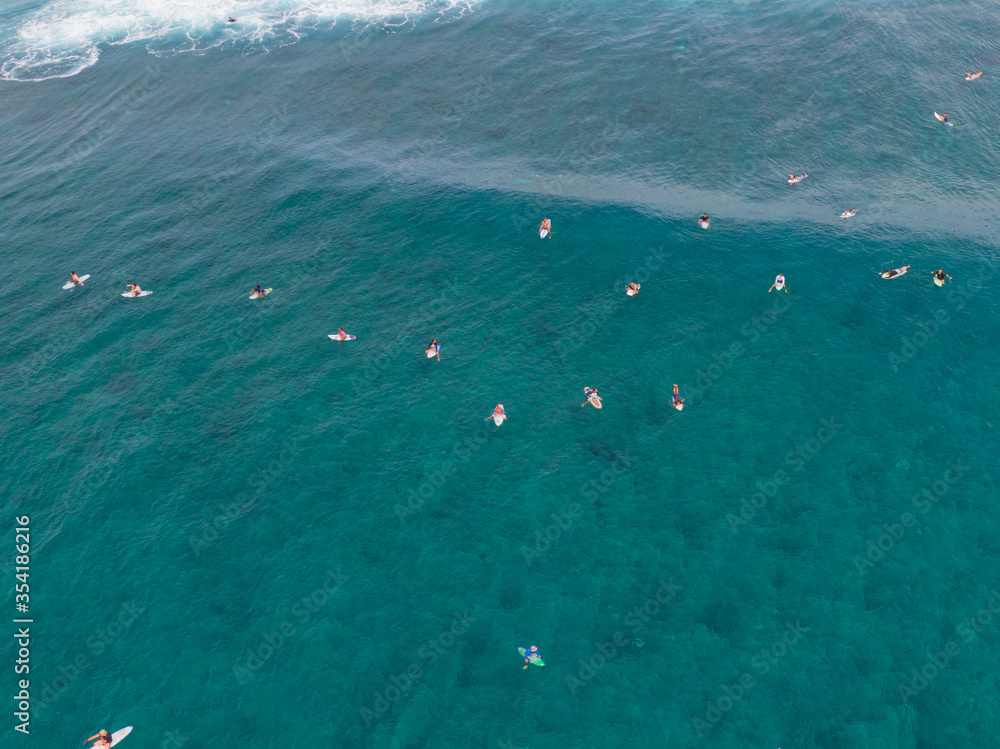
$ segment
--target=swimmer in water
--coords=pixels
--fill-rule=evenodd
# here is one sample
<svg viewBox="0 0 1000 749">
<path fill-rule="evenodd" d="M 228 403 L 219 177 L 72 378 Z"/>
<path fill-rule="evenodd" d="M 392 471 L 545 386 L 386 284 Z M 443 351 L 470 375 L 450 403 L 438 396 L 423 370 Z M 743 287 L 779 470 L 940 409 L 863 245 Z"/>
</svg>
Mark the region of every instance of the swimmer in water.
<svg viewBox="0 0 1000 749">
<path fill-rule="evenodd" d="M 629 296 L 636 296 L 639 292 L 640 288 L 639 285 L 634 282 L 632 282 L 627 285 L 626 292 Z"/>
<path fill-rule="evenodd" d="M 127 284 L 127 289 L 135 295 L 133 296 L 139 296 L 142 292 L 142 291 L 138 284 Z"/>
<path fill-rule="evenodd" d="M 973 74 L 966 73 L 965 81 L 971 81 L 975 80 L 980 77 L 983 73 L 981 70 L 980 72 Z"/>
<path fill-rule="evenodd" d="M 952 280 L 949 274 L 944 273 L 942 269 L 939 268 L 933 275 L 934 279 L 941 281 L 941 285 L 945 284 L 944 283 L 944 279 L 947 278 L 950 280 Z"/>
<path fill-rule="evenodd" d="M 672 404 L 676 409 L 680 410 L 683 406 L 684 402 L 684 398 L 679 395 L 678 385 L 674 383 L 673 387 Z"/>
<path fill-rule="evenodd" d="M 92 746 L 95 749 L 102 749 L 111 747 L 112 738 L 108 731 L 103 728 L 99 733 L 85 740 L 84 743 L 96 739 L 96 740 Z"/>
<path fill-rule="evenodd" d="M 785 285 L 785 278 L 782 273 L 776 277 L 775 281 L 769 289 L 768 293 L 775 289 L 780 290 L 784 290 L 787 294 L 787 289 Z"/>
<path fill-rule="evenodd" d="M 536 646 L 532 645 L 524 654 L 525 665 L 523 666 L 523 670 L 526 670 L 531 663 L 536 660 L 540 660 L 540 655 Z"/>
<path fill-rule="evenodd" d="M 428 355 L 431 351 L 434 351 L 436 355 L 438 360 L 440 361 L 440 344 L 434 338 L 432 340 L 425 351 Z"/>
<path fill-rule="evenodd" d="M 75 272 L 71 271 L 71 281 L 78 285 L 83 285 L 83 282 L 78 276 Z"/>
</svg>

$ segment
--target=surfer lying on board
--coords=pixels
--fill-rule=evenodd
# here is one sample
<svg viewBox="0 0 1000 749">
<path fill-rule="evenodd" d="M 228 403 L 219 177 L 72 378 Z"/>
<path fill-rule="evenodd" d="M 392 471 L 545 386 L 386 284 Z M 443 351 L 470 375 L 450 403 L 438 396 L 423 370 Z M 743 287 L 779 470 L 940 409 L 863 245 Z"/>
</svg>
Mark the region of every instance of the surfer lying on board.
<svg viewBox="0 0 1000 749">
<path fill-rule="evenodd" d="M 142 291 L 138 284 L 127 284 L 127 289 L 131 292 L 137 297 Z"/>
<path fill-rule="evenodd" d="M 787 294 L 787 289 L 785 286 L 785 278 L 782 273 L 776 277 L 775 281 L 769 289 L 769 294 L 773 289 L 782 290 L 784 289 Z"/>
<path fill-rule="evenodd" d="M 902 275 L 907 272 L 907 271 L 910 266 L 904 266 L 897 269 L 885 270 L 880 274 L 883 279 L 890 279 Z"/>
<path fill-rule="evenodd" d="M 935 273 L 934 276 L 936 279 L 943 282 L 945 278 L 952 280 L 951 276 L 943 272 L 943 270 L 939 268 Z"/>
<path fill-rule="evenodd" d="M 673 387 L 672 404 L 676 409 L 679 406 L 683 406 L 684 402 L 684 398 L 679 395 L 678 385 L 674 383 Z"/>
<path fill-rule="evenodd" d="M 531 663 L 536 660 L 539 660 L 541 656 L 536 646 L 532 645 L 524 654 L 525 665 L 523 666 L 523 670 L 526 670 Z"/>
<path fill-rule="evenodd" d="M 75 272 L 71 271 L 71 279 L 74 283 L 82 286 L 83 282 Z"/>
<path fill-rule="evenodd" d="M 85 740 L 84 743 L 96 739 L 95 743 L 91 746 L 99 749 L 111 746 L 111 736 L 107 730 L 102 729 L 99 733 Z"/>
<path fill-rule="evenodd" d="M 973 74 L 966 73 L 965 81 L 972 81 L 980 77 L 983 73 L 981 71 Z"/>
</svg>

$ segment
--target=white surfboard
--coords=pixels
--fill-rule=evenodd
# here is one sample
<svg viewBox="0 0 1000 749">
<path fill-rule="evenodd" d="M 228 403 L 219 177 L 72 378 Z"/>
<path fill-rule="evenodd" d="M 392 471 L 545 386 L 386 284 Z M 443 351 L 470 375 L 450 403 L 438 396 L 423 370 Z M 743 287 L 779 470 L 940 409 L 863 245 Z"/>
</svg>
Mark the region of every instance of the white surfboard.
<svg viewBox="0 0 1000 749">
<path fill-rule="evenodd" d="M 883 279 L 889 279 L 896 278 L 907 273 L 909 266 L 904 266 L 906 267 L 890 270 L 892 271 L 885 271 L 880 274 Z"/>
<path fill-rule="evenodd" d="M 111 746 L 114 747 L 132 732 L 133 728 L 132 726 L 128 726 L 112 733 L 111 738 Z"/>
<path fill-rule="evenodd" d="M 146 290 L 136 295 L 133 291 L 122 293 L 121 295 L 127 298 L 144 297 L 152 294 L 154 292 Z"/>
<path fill-rule="evenodd" d="M 934 283 L 938 286 L 941 287 L 945 285 L 945 280 L 941 279 L 934 275 L 933 279 Z"/>
<path fill-rule="evenodd" d="M 73 281 L 69 281 L 61 287 L 64 289 L 70 289 L 74 288 L 77 284 Z M 79 277 L 81 282 L 80 285 L 83 285 L 83 283 L 90 278 L 90 275 L 84 275 Z"/>
<path fill-rule="evenodd" d="M 347 335 L 346 338 L 342 337 L 338 334 L 329 334 L 328 337 L 333 340 L 340 342 L 341 341 L 346 341 L 355 340 L 357 336 L 351 335 Z"/>
<path fill-rule="evenodd" d="M 698 222 L 699 226 L 704 229 L 708 229 L 710 225 L 710 220 L 703 220 L 699 219 Z"/>
<path fill-rule="evenodd" d="M 492 417 L 495 425 L 500 426 L 503 422 L 505 418 L 506 414 L 500 414 L 494 413 Z"/>
<path fill-rule="evenodd" d="M 547 237 L 549 232 L 548 230 L 543 228 L 544 229 L 540 229 L 539 236 L 543 239 Z"/>
<path fill-rule="evenodd" d="M 269 294 L 272 290 L 272 288 L 268 288 L 263 290 L 263 295 L 256 292 L 251 292 L 248 299 L 258 299 Z"/>
<path fill-rule="evenodd" d="M 594 408 L 599 410 L 603 408 L 602 402 L 599 396 L 586 395 L 589 388 L 585 387 L 584 391 L 588 401 Z"/>
<path fill-rule="evenodd" d="M 637 289 L 634 289 L 630 288 L 626 289 L 626 294 L 630 296 L 635 296 L 638 292 L 638 290 L 641 290 L 641 285 L 636 283 Z"/>
<path fill-rule="evenodd" d="M 683 410 L 684 406 L 683 402 L 679 403 L 674 403 L 672 404 L 675 409 L 679 411 Z"/>
<path fill-rule="evenodd" d="M 853 210 L 848 210 L 843 212 L 840 216 L 841 218 L 846 219 L 852 217 L 856 215 L 856 211 L 852 209 Z"/>
<path fill-rule="evenodd" d="M 436 347 L 431 347 L 426 350 L 426 354 L 427 358 L 432 358 L 438 355 L 440 348 L 440 344 Z"/>
</svg>

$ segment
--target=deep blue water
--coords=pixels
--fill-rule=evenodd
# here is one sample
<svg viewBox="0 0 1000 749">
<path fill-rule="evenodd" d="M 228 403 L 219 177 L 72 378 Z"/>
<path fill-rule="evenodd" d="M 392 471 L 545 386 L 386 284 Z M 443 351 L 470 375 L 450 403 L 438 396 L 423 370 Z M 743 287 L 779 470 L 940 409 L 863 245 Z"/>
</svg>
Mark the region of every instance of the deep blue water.
<svg viewBox="0 0 1000 749">
<path fill-rule="evenodd" d="M 4 255 L 1 486 L 13 545 L 15 516 L 31 517 L 32 728 L 24 746 L 71 746 L 103 727 L 136 726 L 126 746 L 545 747 L 992 747 L 999 725 L 995 676 L 1000 662 L 1000 534 L 996 533 L 998 237 L 998 17 L 991 3 L 697 3 L 236 1 L 224 3 L 68 0 L 9 4 L 0 11 L 0 246 Z M 516 648 L 535 644 L 547 666 L 524 670 Z M 581 407 L 584 385 L 600 388 L 605 408 Z M 71 270 L 92 275 L 83 288 L 60 290 Z M 140 300 L 119 296 L 132 281 L 154 293 Z M 688 400 L 681 414 L 669 407 L 674 382 Z M 498 402 L 510 417 L 500 428 L 485 420 Z M 432 336 L 442 343 L 441 362 L 422 354 Z M 255 283 L 274 289 L 261 303 L 246 298 Z M 788 294 L 766 291 L 778 272 L 787 276 Z M 887 282 L 877 272 L 906 265 L 910 272 Z M 943 289 L 930 281 L 939 266 L 953 277 Z M 541 218 L 553 220 L 552 237 L 538 239 Z M 330 341 L 339 325 L 358 340 Z"/>
</svg>

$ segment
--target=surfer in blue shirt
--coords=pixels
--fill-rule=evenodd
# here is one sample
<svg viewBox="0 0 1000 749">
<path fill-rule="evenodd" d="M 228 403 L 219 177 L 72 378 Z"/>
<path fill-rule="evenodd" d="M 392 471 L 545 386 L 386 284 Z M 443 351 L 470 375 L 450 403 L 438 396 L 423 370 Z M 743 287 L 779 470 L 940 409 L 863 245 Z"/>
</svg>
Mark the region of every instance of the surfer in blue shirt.
<svg viewBox="0 0 1000 749">
<path fill-rule="evenodd" d="M 532 645 L 524 654 L 525 665 L 523 666 L 523 670 L 526 670 L 531 663 L 536 660 L 540 660 L 540 655 L 538 651 L 537 646 Z"/>
</svg>

